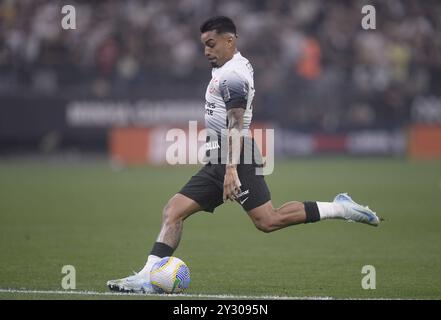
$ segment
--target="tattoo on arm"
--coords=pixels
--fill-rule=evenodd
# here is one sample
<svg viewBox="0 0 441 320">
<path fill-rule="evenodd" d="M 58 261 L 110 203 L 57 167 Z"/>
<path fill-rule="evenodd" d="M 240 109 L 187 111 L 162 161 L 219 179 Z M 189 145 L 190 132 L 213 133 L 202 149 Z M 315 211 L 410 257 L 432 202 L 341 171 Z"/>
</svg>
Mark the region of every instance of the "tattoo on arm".
<svg viewBox="0 0 441 320">
<path fill-rule="evenodd" d="M 241 136 L 241 132 L 243 128 L 243 117 L 246 109 L 239 107 L 229 109 L 227 113 L 228 119 L 228 159 L 227 166 L 235 166 L 239 163 L 240 157 L 240 153 L 243 144 L 243 140 Z"/>
</svg>

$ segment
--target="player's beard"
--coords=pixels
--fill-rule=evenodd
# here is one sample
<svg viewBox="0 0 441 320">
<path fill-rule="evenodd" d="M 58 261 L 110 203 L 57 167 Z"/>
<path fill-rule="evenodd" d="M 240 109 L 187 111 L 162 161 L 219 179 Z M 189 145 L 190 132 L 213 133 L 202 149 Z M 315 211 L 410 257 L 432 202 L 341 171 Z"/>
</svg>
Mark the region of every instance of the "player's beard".
<svg viewBox="0 0 441 320">
<path fill-rule="evenodd" d="M 219 59 L 215 58 L 213 59 L 209 59 L 209 61 L 211 65 L 213 68 L 217 68 L 219 67 L 218 60 Z"/>
</svg>

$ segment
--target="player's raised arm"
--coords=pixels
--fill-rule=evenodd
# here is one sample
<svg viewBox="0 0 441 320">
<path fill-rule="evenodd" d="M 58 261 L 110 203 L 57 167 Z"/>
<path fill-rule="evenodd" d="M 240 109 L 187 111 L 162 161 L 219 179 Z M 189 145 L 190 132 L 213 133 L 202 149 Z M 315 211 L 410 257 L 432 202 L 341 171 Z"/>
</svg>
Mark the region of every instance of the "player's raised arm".
<svg viewBox="0 0 441 320">
<path fill-rule="evenodd" d="M 243 141 L 241 134 L 243 127 L 243 118 L 245 111 L 246 105 L 240 105 L 240 104 L 228 110 L 227 114 L 228 120 L 228 134 L 227 138 L 228 144 L 228 150 L 224 185 L 223 200 L 226 201 L 227 199 L 234 200 L 236 194 L 240 192 L 241 183 L 237 173 L 237 165 L 240 161 L 240 154 L 242 149 Z"/>
</svg>

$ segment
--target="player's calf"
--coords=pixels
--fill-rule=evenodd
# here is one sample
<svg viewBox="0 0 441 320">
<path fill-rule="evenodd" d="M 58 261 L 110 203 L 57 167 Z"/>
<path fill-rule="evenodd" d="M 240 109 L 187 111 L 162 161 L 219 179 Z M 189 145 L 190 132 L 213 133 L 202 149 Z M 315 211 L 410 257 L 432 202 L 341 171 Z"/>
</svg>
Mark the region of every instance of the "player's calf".
<svg viewBox="0 0 441 320">
<path fill-rule="evenodd" d="M 350 221 L 358 222 L 374 226 L 378 226 L 381 220 L 375 213 L 367 207 L 359 204 L 354 201 L 346 194 L 340 194 L 335 197 L 334 202 L 319 202 L 311 201 L 301 202 L 295 201 L 289 202 L 277 209 L 273 207 L 271 201 L 269 201 L 263 205 L 248 211 L 250 217 L 259 231 L 267 233 L 292 225 L 303 223 L 312 223 L 327 219 L 342 219 Z"/>
<path fill-rule="evenodd" d="M 247 212 L 258 230 L 267 233 L 275 231 L 288 226 L 297 224 L 304 223 L 306 219 L 304 203 L 295 201 L 289 202 L 278 208 L 274 208 L 271 201 L 269 201 L 263 205 L 249 211 Z"/>
</svg>

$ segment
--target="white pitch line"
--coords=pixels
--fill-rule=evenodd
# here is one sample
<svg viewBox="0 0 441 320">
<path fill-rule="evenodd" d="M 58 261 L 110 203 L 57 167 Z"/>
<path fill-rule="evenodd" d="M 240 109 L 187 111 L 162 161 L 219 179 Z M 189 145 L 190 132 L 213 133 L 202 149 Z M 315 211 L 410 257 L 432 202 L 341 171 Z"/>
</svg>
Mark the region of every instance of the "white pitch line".
<svg viewBox="0 0 441 320">
<path fill-rule="evenodd" d="M 327 300 L 334 299 L 331 297 L 300 297 L 278 296 L 256 296 L 234 295 L 225 295 L 203 294 L 151 294 L 129 293 L 107 292 L 83 291 L 72 291 L 50 290 L 37 290 L 15 289 L 0 289 L 0 293 L 8 293 L 15 294 L 13 293 L 26 294 L 43 294 L 66 295 L 74 295 L 97 296 L 127 296 L 162 297 L 164 298 L 169 297 L 192 298 L 224 299 L 262 299 L 285 300 Z"/>
</svg>

